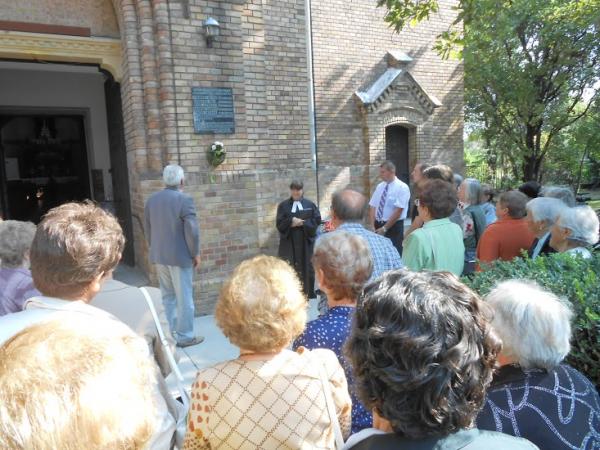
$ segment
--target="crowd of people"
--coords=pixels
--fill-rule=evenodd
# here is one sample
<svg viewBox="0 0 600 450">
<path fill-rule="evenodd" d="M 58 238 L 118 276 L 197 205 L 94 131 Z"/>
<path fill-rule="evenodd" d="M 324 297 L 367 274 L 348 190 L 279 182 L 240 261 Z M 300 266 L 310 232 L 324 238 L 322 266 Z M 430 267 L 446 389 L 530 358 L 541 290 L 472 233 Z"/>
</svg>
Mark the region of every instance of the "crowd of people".
<svg viewBox="0 0 600 450">
<path fill-rule="evenodd" d="M 498 194 L 471 178 L 461 179 L 447 165 L 415 165 L 412 190 L 395 176 L 395 166 L 386 160 L 380 167 L 381 181 L 370 198 L 348 187 L 332 194 L 329 220 L 325 231 L 317 205 L 304 197 L 302 181 L 291 182 L 290 197 L 278 206 L 279 257 L 260 255 L 242 262 L 223 284 L 215 311 L 217 325 L 239 352 L 238 358 L 201 369 L 191 387 L 189 410 L 185 397 L 178 401 L 166 389 L 165 377 L 174 369 L 174 348 L 201 343 L 190 322 L 191 272 L 200 264 L 197 220 L 193 201 L 182 191 L 184 175 L 180 166 L 164 168 L 165 190 L 153 195 L 146 206 L 146 230 L 151 259 L 159 273 L 160 289 L 136 288 L 111 279 L 124 247 L 124 236 L 116 218 L 91 203 L 69 203 L 51 210 L 37 226 L 15 221 L 0 222 L 0 415 L 0 448 L 13 449 L 317 449 L 600 449 L 600 398 L 596 387 L 581 373 L 563 362 L 570 351 L 572 313 L 568 302 L 528 280 L 502 281 L 483 299 L 458 278 L 487 268 L 495 261 L 562 252 L 577 258 L 592 258 L 592 246 L 598 242 L 599 220 L 592 208 L 577 205 L 570 189 L 530 184 Z M 321 298 L 320 317 L 307 323 L 308 299 L 314 295 Z M 176 233 L 169 245 L 163 235 Z M 411 217 L 411 226 L 404 230 L 405 218 Z"/>
</svg>

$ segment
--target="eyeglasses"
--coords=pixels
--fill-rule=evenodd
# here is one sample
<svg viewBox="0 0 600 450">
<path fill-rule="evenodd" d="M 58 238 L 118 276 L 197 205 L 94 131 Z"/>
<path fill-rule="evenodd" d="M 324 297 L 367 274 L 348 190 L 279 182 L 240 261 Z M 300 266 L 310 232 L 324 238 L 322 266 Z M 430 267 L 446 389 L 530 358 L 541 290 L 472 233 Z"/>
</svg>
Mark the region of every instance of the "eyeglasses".
<svg viewBox="0 0 600 450">
<path fill-rule="evenodd" d="M 420 205 L 420 201 L 418 197 L 417 199 L 414 200 L 414 205 L 417 207 L 421 206 Z"/>
</svg>

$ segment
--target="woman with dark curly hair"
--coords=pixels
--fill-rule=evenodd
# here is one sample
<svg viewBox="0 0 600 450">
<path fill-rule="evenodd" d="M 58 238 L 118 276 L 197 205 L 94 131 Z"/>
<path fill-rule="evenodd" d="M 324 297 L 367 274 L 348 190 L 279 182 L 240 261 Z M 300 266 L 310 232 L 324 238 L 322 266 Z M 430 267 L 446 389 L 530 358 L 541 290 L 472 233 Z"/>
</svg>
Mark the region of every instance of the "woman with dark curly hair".
<svg viewBox="0 0 600 450">
<path fill-rule="evenodd" d="M 366 286 L 360 298 L 353 329 L 347 344 L 347 354 L 352 362 L 358 390 L 365 406 L 373 410 L 374 426 L 384 433 L 366 429 L 350 438 L 346 447 L 358 450 L 370 449 L 437 450 L 506 450 L 537 449 L 537 447 L 525 440 L 494 432 L 481 431 L 473 427 L 474 421 L 485 400 L 486 390 L 492 379 L 493 372 L 501 345 L 485 317 L 479 297 L 450 273 L 426 272 L 415 273 L 404 270 L 391 271 Z"/>
</svg>

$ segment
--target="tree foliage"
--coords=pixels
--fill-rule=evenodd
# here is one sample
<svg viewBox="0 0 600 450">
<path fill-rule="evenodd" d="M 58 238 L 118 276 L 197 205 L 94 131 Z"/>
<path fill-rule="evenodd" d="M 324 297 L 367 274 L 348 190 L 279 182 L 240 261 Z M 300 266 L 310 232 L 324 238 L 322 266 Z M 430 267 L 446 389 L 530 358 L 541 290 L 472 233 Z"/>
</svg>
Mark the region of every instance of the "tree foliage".
<svg viewBox="0 0 600 450">
<path fill-rule="evenodd" d="M 466 107 L 467 119 L 482 129 L 485 143 L 509 160 L 515 176 L 524 180 L 541 179 L 545 157 L 555 148 L 561 135 L 580 119 L 586 116 L 599 97 L 600 69 L 600 0 L 460 0 L 457 7 L 459 11 L 457 22 L 437 38 L 436 49 L 446 57 L 454 46 L 464 46 Z M 378 0 L 378 4 L 388 9 L 385 20 L 398 30 L 427 18 L 439 9 L 438 1 L 398 0 Z M 460 28 L 460 21 L 464 21 L 464 35 Z"/>
</svg>

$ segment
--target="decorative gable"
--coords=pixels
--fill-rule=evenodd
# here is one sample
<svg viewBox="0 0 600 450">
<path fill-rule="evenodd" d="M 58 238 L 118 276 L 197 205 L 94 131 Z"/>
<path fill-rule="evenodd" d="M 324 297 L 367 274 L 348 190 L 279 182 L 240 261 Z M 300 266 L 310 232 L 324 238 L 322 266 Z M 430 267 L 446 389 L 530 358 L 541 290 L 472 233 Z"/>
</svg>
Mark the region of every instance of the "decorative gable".
<svg viewBox="0 0 600 450">
<path fill-rule="evenodd" d="M 401 106 L 408 107 L 417 107 L 430 116 L 435 109 L 443 104 L 434 96 L 428 93 L 414 77 L 403 67 L 413 60 L 403 52 L 399 51 L 389 51 L 386 56 L 388 67 L 385 72 L 364 90 L 357 90 L 354 95 L 362 105 L 366 108 L 368 112 L 374 112 L 382 108 L 391 100 L 397 108 Z M 392 93 L 401 93 L 398 98 L 403 99 L 402 104 L 398 104 L 397 99 L 392 97 Z M 390 108 L 394 105 L 388 105 Z"/>
</svg>

